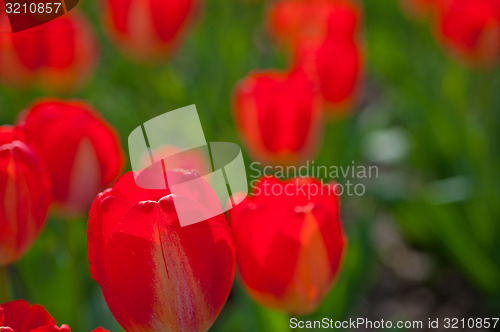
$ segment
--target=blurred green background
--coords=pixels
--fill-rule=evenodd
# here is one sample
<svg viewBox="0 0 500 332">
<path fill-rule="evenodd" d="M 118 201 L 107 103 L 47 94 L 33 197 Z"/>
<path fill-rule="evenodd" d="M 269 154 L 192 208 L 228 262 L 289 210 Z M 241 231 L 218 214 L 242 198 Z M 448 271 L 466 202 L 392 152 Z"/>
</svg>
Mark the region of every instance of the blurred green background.
<svg viewBox="0 0 500 332">
<path fill-rule="evenodd" d="M 342 216 L 348 238 L 348 249 L 344 266 L 336 284 L 318 311 L 305 319 L 326 317 L 340 319 L 363 317 L 389 320 L 420 319 L 426 321 L 428 317 L 498 317 L 500 313 L 500 211 L 499 144 L 500 78 L 498 69 L 479 72 L 466 68 L 443 53 L 427 25 L 407 20 L 396 1 L 364 1 L 363 44 L 366 64 L 359 100 L 350 117 L 328 123 L 316 165 L 347 165 L 352 163 L 379 166 L 379 177 L 366 183 L 369 192 L 361 197 L 342 197 Z M 287 68 L 286 56 L 269 37 L 264 22 L 265 2 L 211 0 L 205 2 L 204 14 L 171 60 L 159 65 L 143 65 L 132 62 L 112 47 L 103 33 L 99 20 L 98 3 L 86 0 L 81 6 L 94 22 L 101 41 L 101 62 L 95 75 L 83 89 L 73 95 L 60 97 L 85 99 L 95 106 L 119 132 L 125 150 L 127 136 L 137 125 L 159 114 L 187 105 L 196 104 L 208 140 L 240 142 L 231 118 L 231 91 L 236 82 L 253 69 Z M 9 269 L 14 297 L 44 305 L 60 324 L 66 323 L 75 331 L 88 331 L 100 325 L 114 331 L 122 330 L 109 312 L 97 284 L 90 278 L 86 250 L 86 216 L 70 221 L 51 216 L 43 234 L 24 258 Z M 236 280 L 227 304 L 213 327 L 212 331 L 290 331 L 287 315 L 262 308 L 250 300 Z M 0 124 L 12 124 L 20 111 L 37 98 L 48 95 L 38 90 L 19 91 L 0 86 Z"/>
</svg>

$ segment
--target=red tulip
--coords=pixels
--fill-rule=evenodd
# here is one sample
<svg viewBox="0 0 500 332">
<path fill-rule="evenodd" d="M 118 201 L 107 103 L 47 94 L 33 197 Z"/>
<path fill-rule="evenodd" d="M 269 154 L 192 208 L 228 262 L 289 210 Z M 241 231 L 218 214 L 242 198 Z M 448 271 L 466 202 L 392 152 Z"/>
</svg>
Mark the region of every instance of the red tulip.
<svg viewBox="0 0 500 332">
<path fill-rule="evenodd" d="M 330 115 L 336 115 L 350 108 L 360 79 L 361 69 L 361 54 L 357 36 L 360 18 L 360 10 L 353 2 L 340 0 L 315 0 L 311 1 L 293 0 L 276 2 L 270 9 L 269 24 L 274 35 L 280 40 L 289 45 L 294 55 L 294 67 L 306 72 L 310 75 L 311 79 L 317 79 L 326 113 Z"/>
<path fill-rule="evenodd" d="M 123 153 L 118 136 L 113 128 L 99 116 L 98 112 L 85 102 L 79 101 L 64 101 L 52 99 L 35 102 L 19 119 L 19 126 L 24 130 L 28 144 L 33 147 L 38 156 L 42 159 L 50 173 L 53 185 L 53 198 L 62 206 L 64 211 L 68 213 L 81 213 L 87 210 L 96 194 L 105 187 L 114 181 L 120 173 L 123 165 Z"/>
<path fill-rule="evenodd" d="M 0 79 L 9 85 L 24 86 L 36 85 L 51 91 L 67 92 L 75 89 L 82 85 L 92 74 L 97 62 L 98 55 L 96 38 L 90 23 L 84 15 L 73 11 L 71 13 L 36 27 L 20 32 L 12 33 L 6 16 L 2 15 L 0 19 L 0 67 Z"/>
<path fill-rule="evenodd" d="M 489 67 L 497 63 L 500 59 L 500 3 L 496 0 L 453 0 L 439 16 L 438 23 L 438 31 L 439 37 L 445 46 L 451 53 L 470 65 L 477 67 Z"/>
<path fill-rule="evenodd" d="M 0 331 L 4 332 L 70 332 L 70 328 L 66 325 L 58 327 L 53 317 L 40 305 L 31 305 L 27 302 L 23 300 L 10 301 L 12 302 L 5 303 L 0 306 Z"/>
<path fill-rule="evenodd" d="M 230 222 L 235 241 L 239 272 L 242 282 L 252 298 L 263 305 L 286 311 L 293 314 L 306 314 L 316 309 L 331 287 L 340 267 L 346 242 L 339 217 L 339 199 L 331 186 L 322 186 L 318 180 L 310 179 L 292 179 L 285 182 L 269 177 L 264 177 L 254 186 L 253 195 L 229 212 Z"/>
<path fill-rule="evenodd" d="M 143 61 L 156 61 L 166 57 L 172 53 L 183 36 L 199 4 L 197 0 L 104 0 L 102 8 L 104 23 L 108 33 L 114 42 L 131 57 Z"/>
<path fill-rule="evenodd" d="M 353 40 L 349 41 L 345 41 L 334 38 L 327 37 L 324 41 L 318 42 L 313 40 L 307 41 L 303 41 L 297 48 L 294 66 L 300 70 L 306 71 L 311 77 L 316 79 L 319 85 L 325 111 L 327 115 L 332 116 L 339 115 L 350 109 L 353 103 L 360 80 L 362 63 L 361 58 L 361 53 L 359 47 Z"/>
<path fill-rule="evenodd" d="M 353 1 L 345 0 L 313 0 L 309 1 L 301 0 L 281 0 L 273 3 L 270 7 L 268 17 L 268 25 L 273 36 L 293 49 L 299 42 L 305 39 L 311 39 L 318 40 L 325 37 L 328 29 L 327 22 L 330 20 L 334 21 L 336 25 L 335 30 L 338 35 L 352 38 L 358 28 L 359 20 L 359 10 Z"/>
<path fill-rule="evenodd" d="M 138 187 L 134 181 L 133 173 L 129 172 L 120 178 L 112 188 L 98 195 L 93 204 L 90 212 L 87 232 L 89 260 L 92 278 L 100 284 L 105 299 L 113 315 L 126 331 L 205 331 L 210 328 L 224 304 L 229 294 L 234 276 L 235 262 L 234 244 L 229 227 L 223 214 L 203 222 L 181 228 L 169 190 L 149 190 Z M 189 180 L 189 174 L 178 173 L 178 176 L 185 177 Z M 197 202 L 193 200 L 192 205 L 197 206 Z"/>
<path fill-rule="evenodd" d="M 234 91 L 234 100 L 233 113 L 236 125 L 242 139 L 253 158 L 268 164 L 286 165 L 299 163 L 314 155 L 323 130 L 320 103 L 314 84 L 302 72 L 296 72 L 290 75 L 276 71 L 264 71 L 260 72 L 254 72 L 239 82 Z"/>
<path fill-rule="evenodd" d="M 29 248 L 35 240 L 45 225 L 48 207 L 51 201 L 51 189 L 49 176 L 32 150 L 24 143 L 21 133 L 11 127 L 3 126 L 0 130 L 0 200 L 1 204 L 0 213 L 0 266 L 11 264 L 18 260 Z"/>
</svg>

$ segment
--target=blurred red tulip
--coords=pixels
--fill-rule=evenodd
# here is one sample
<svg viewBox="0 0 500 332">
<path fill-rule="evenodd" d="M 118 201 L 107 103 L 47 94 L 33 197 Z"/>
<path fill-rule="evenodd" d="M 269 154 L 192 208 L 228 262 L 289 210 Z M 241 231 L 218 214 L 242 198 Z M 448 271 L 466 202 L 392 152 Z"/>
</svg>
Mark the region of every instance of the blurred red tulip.
<svg viewBox="0 0 500 332">
<path fill-rule="evenodd" d="M 360 10 L 354 2 L 343 0 L 315 0 L 311 1 L 295 0 L 278 1 L 271 7 L 269 17 L 269 24 L 274 35 L 280 40 L 289 45 L 294 55 L 294 67 L 307 72 L 312 78 L 317 80 L 324 103 L 325 112 L 329 115 L 339 115 L 351 107 L 355 93 L 360 77 L 362 64 L 360 47 L 357 39 L 360 17 Z"/>
<path fill-rule="evenodd" d="M 151 190 L 139 188 L 135 183 L 133 173 L 129 172 L 122 176 L 115 185 L 97 196 L 90 211 L 87 234 L 89 263 L 93 279 L 100 284 L 105 299 L 114 316 L 124 329 L 130 332 L 139 331 L 206 331 L 212 325 L 223 306 L 229 294 L 234 276 L 235 262 L 234 244 L 229 227 L 223 214 L 203 222 L 181 228 L 169 190 Z M 178 173 L 180 177 L 189 174 Z M 193 200 L 192 205 L 196 206 L 197 202 Z"/>
<path fill-rule="evenodd" d="M 254 186 L 253 195 L 229 212 L 230 222 L 235 241 L 239 272 L 244 285 L 251 297 L 263 305 L 296 314 L 306 314 L 315 310 L 329 291 L 339 270 L 346 243 L 339 216 L 339 200 L 332 186 L 323 186 L 318 180 L 301 178 L 293 179 L 283 182 L 273 177 L 264 177 Z"/>
<path fill-rule="evenodd" d="M 332 21 L 335 25 L 334 33 L 338 36 L 344 36 L 351 39 L 355 34 L 359 25 L 359 9 L 354 1 L 344 0 L 280 0 L 272 4 L 269 9 L 268 20 L 268 25 L 273 36 L 293 49 L 297 43 L 305 39 L 311 39 L 318 40 L 324 38 L 327 33 L 327 21 Z"/>
<path fill-rule="evenodd" d="M 354 101 L 361 74 L 362 61 L 359 47 L 353 39 L 349 41 L 338 39 L 334 37 L 327 37 L 323 41 L 319 42 L 312 40 L 301 42 L 297 48 L 294 66 L 310 74 L 312 79 L 316 79 L 319 85 L 325 111 L 328 116 L 337 116 L 343 114 L 351 108 Z"/>
<path fill-rule="evenodd" d="M 70 328 L 66 325 L 58 327 L 53 317 L 40 305 L 31 305 L 27 302 L 23 300 L 16 300 L 0 305 L 0 331 L 4 332 L 70 332 Z"/>
<path fill-rule="evenodd" d="M 104 0 L 102 6 L 104 24 L 109 35 L 119 48 L 132 57 L 141 61 L 157 61 L 169 56 L 173 52 L 189 25 L 199 4 L 198 0 Z"/>
<path fill-rule="evenodd" d="M 301 163 L 314 155 L 317 149 L 319 139 L 323 132 L 323 127 L 320 100 L 313 83 L 305 74 L 298 71 L 291 74 L 268 70 L 270 71 L 253 72 L 237 84 L 234 93 L 233 115 L 240 135 L 242 139 L 253 158 L 267 164 L 284 165 Z"/>
<path fill-rule="evenodd" d="M 98 60 L 98 46 L 96 37 L 90 23 L 84 15 L 73 11 L 71 13 L 36 27 L 12 34 L 6 15 L 1 15 L 0 20 L 0 68 L 0 79 L 7 84 L 17 86 L 28 86 L 35 85 L 50 91 L 69 92 L 81 86 L 92 74 Z"/>
<path fill-rule="evenodd" d="M 453 54 L 470 65 L 477 67 L 489 67 L 497 63 L 500 58 L 500 2 L 497 0 L 451 0 L 439 16 L 438 21 L 438 33 L 440 39 L 448 50 Z"/>
<path fill-rule="evenodd" d="M 19 127 L 23 129 L 28 143 L 43 161 L 51 175 L 54 200 L 62 205 L 63 211 L 70 214 L 86 212 L 96 194 L 116 179 L 120 173 L 124 163 L 122 150 L 118 136 L 114 129 L 100 117 L 97 111 L 90 105 L 82 101 L 65 101 L 52 99 L 38 101 L 22 114 L 19 120 Z"/>
<path fill-rule="evenodd" d="M 43 167 L 32 150 L 23 142 L 21 133 L 12 127 L 2 126 L 0 130 L 0 200 L 1 204 L 0 211 L 0 266 L 11 264 L 18 260 L 30 247 L 45 225 L 47 212 L 51 199 L 51 189 L 49 175 Z"/>
</svg>

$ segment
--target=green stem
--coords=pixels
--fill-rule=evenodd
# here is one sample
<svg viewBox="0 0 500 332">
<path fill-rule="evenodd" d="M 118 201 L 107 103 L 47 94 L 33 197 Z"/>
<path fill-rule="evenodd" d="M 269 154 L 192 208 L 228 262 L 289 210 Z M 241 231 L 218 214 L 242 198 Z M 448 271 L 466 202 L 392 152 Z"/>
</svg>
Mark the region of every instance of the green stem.
<svg viewBox="0 0 500 332">
<path fill-rule="evenodd" d="M 11 299 L 10 298 L 9 277 L 7 267 L 1 266 L 0 267 L 0 304 L 3 303 L 7 302 Z"/>
</svg>

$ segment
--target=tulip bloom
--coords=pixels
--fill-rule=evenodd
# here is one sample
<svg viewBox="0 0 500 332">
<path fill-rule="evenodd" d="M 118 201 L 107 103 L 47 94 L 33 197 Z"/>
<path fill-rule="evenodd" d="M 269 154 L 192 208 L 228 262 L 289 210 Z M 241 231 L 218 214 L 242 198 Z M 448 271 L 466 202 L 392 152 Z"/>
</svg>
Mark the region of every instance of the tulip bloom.
<svg viewBox="0 0 500 332">
<path fill-rule="evenodd" d="M 340 268 L 346 241 L 343 232 L 339 216 L 339 199 L 331 186 L 323 186 L 318 180 L 299 178 L 283 182 L 273 177 L 263 177 L 254 188 L 253 195 L 229 212 L 230 222 L 235 241 L 239 273 L 244 286 L 253 299 L 263 305 L 295 314 L 306 314 L 315 310 L 329 291 Z"/>
<path fill-rule="evenodd" d="M 287 45 L 293 49 L 299 42 L 305 39 L 313 39 L 317 40 L 325 37 L 327 33 L 327 22 L 331 20 L 335 21 L 336 27 L 336 31 L 339 35 L 352 36 L 358 27 L 359 15 L 359 9 L 352 1 L 344 0 L 313 0 L 309 1 L 295 0 L 280 0 L 272 4 L 269 9 L 267 19 L 269 28 L 272 35 L 279 41 Z"/>
<path fill-rule="evenodd" d="M 336 115 L 347 110 L 351 107 L 360 78 L 362 65 L 360 47 L 357 39 L 360 17 L 360 10 L 353 2 L 340 0 L 316 0 L 310 1 L 289 0 L 277 2 L 271 6 L 268 19 L 272 34 L 278 39 L 290 47 L 293 54 L 293 67 L 309 74 L 311 78 L 317 80 L 326 114 L 331 115 Z"/>
<path fill-rule="evenodd" d="M 233 115 L 239 134 L 252 157 L 267 164 L 283 165 L 296 164 L 303 162 L 315 154 L 319 139 L 323 133 L 321 105 L 314 83 L 304 74 L 298 71 L 291 74 L 287 74 L 276 71 L 264 71 L 260 72 L 253 72 L 237 84 L 234 92 Z"/>
<path fill-rule="evenodd" d="M 102 6 L 104 24 L 109 35 L 119 48 L 132 57 L 141 61 L 158 61 L 170 55 L 184 35 L 193 17 L 194 13 L 199 5 L 198 0 L 104 0 Z"/>
<path fill-rule="evenodd" d="M 69 92 L 81 86 L 92 74 L 98 60 L 98 46 L 96 37 L 90 23 L 84 15 L 74 11 L 70 13 L 36 27 L 12 34 L 6 14 L 0 17 L 0 64 L 0 79 L 9 85 L 22 86 L 28 86 L 35 85 L 51 91 L 64 92 Z"/>
<path fill-rule="evenodd" d="M 0 266 L 4 266 L 15 262 L 26 252 L 35 240 L 45 225 L 47 212 L 51 199 L 51 188 L 49 176 L 47 172 L 32 150 L 23 142 L 21 133 L 12 127 L 2 126 L 0 130 L 0 200 L 1 204 L 0 213 Z"/>
<path fill-rule="evenodd" d="M 70 328 L 66 325 L 58 327 L 53 317 L 40 305 L 31 305 L 27 302 L 23 300 L 16 300 L 0 305 L 0 331 L 11 332 L 70 332 Z"/>
<path fill-rule="evenodd" d="M 303 41 L 297 48 L 294 67 L 309 73 L 318 82 L 325 112 L 329 116 L 334 116 L 339 115 L 349 110 L 352 106 L 360 80 L 362 63 L 361 54 L 359 47 L 353 40 L 349 41 L 345 41 L 330 37 L 328 37 L 321 42 L 313 41 Z"/>
<path fill-rule="evenodd" d="M 497 63 L 500 58 L 500 3 L 496 0 L 451 0 L 446 8 L 439 16 L 437 24 L 439 38 L 448 50 L 453 54 L 470 65 L 477 67 L 490 67 Z"/>
<path fill-rule="evenodd" d="M 87 234 L 89 263 L 92 277 L 101 287 L 105 299 L 113 315 L 125 330 L 130 332 L 139 331 L 205 331 L 210 328 L 223 306 L 231 289 L 235 266 L 235 251 L 230 229 L 223 214 L 202 222 L 181 228 L 169 190 L 158 190 L 142 189 L 135 184 L 133 172 L 123 175 L 115 185 L 97 196 L 90 211 Z M 197 201 L 204 193 L 184 199 L 192 201 L 192 205 L 197 206 Z M 190 177 L 188 173 L 177 173 L 182 177 Z"/>
<path fill-rule="evenodd" d="M 64 101 L 52 99 L 48 99 L 37 102 L 21 115 L 18 124 L 24 131 L 27 141 L 47 167 L 52 179 L 54 200 L 60 204 L 66 213 L 82 213 L 86 211 L 97 193 L 116 179 L 120 173 L 123 165 L 123 153 L 118 136 L 113 128 L 99 116 L 98 112 L 85 102 L 77 101 Z"/>
</svg>

